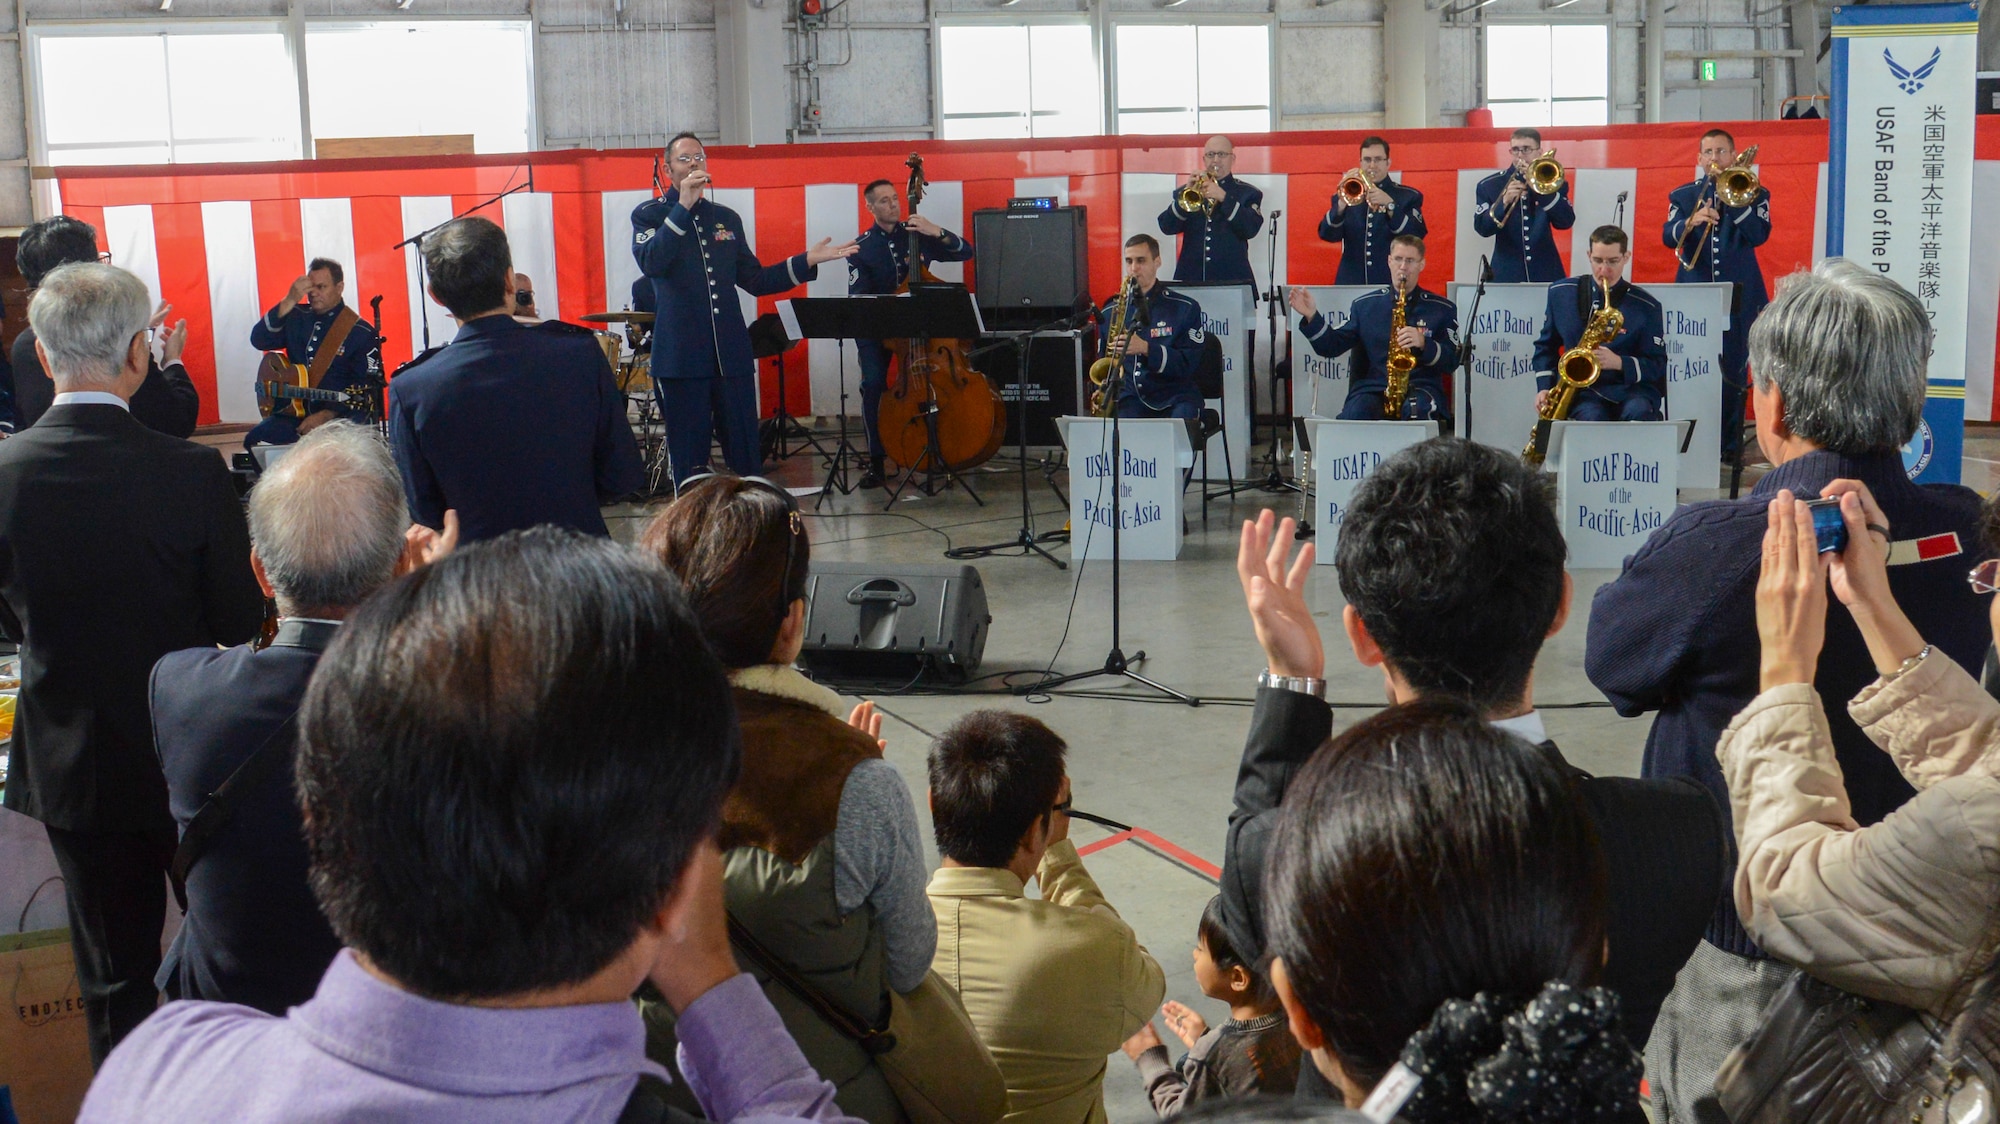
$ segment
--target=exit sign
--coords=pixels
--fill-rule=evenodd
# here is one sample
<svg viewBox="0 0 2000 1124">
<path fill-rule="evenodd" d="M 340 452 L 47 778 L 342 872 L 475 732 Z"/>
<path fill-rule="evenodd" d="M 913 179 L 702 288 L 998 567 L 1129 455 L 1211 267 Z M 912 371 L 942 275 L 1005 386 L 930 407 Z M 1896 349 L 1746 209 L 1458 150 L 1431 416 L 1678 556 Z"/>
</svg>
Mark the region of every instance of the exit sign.
<svg viewBox="0 0 2000 1124">
<path fill-rule="evenodd" d="M 1716 59 L 1700 59 L 1698 63 L 1699 80 L 1704 81 L 1716 81 L 1717 72 Z"/>
</svg>

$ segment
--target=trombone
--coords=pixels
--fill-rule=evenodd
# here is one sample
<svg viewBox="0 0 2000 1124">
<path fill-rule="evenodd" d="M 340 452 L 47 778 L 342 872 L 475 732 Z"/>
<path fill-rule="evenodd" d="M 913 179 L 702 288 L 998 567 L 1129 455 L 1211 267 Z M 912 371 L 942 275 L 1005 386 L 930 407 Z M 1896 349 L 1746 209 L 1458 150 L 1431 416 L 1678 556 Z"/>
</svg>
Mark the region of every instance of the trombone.
<svg viewBox="0 0 2000 1124">
<path fill-rule="evenodd" d="M 1555 150 L 1550 147 L 1527 164 L 1525 174 L 1519 164 L 1514 168 L 1510 178 L 1521 178 L 1529 189 L 1542 196 L 1552 196 L 1560 189 L 1564 176 L 1563 166 L 1554 158 Z M 1511 216 L 1513 207 L 1518 204 L 1509 204 L 1507 209 L 1494 218 L 1496 225 L 1504 225 Z"/>
<path fill-rule="evenodd" d="M 1741 208 L 1754 202 L 1760 185 L 1758 173 L 1750 167 L 1761 145 L 1754 145 L 1738 155 L 1728 167 L 1720 167 L 1712 163 L 1708 166 L 1708 179 L 1702 192 L 1698 193 L 1694 209 L 1699 211 L 1706 202 L 1719 200 L 1724 206 Z M 1691 272 L 1697 267 L 1707 240 L 1707 232 L 1696 242 L 1692 256 L 1686 256 L 1684 248 L 1694 224 L 1690 221 L 1684 224 L 1682 233 L 1675 244 L 1675 258 L 1682 269 Z"/>
</svg>

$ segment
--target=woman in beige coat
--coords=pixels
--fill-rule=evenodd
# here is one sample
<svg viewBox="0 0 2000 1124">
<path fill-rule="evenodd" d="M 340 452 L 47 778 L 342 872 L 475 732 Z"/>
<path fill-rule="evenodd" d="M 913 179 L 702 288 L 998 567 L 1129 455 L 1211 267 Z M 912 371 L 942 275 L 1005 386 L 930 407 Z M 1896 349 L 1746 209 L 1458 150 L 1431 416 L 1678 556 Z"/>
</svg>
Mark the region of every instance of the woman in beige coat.
<svg viewBox="0 0 2000 1124">
<path fill-rule="evenodd" d="M 1731 723 L 1716 751 L 1729 786 L 1740 853 L 1733 893 L 1753 937 L 1773 955 L 1826 982 L 1861 995 L 1950 1017 L 2000 950 L 2000 705 L 1951 659 L 1931 650 L 1889 594 L 1886 521 L 1863 484 L 1837 480 L 1827 491 L 1839 496 L 1850 542 L 1839 554 L 1818 554 L 1808 508 L 1786 491 L 1772 501 L 1756 604 L 1762 641 L 1761 694 Z M 1891 757 L 1919 794 L 1880 823 L 1860 829 L 1853 820 L 1822 707 L 1811 683 L 1826 627 L 1828 584 L 1854 617 L 1881 676 L 1847 704 L 1854 721 Z M 1990 592 L 1996 577 L 1990 562 L 1970 574 L 1976 592 Z M 2000 635 L 2000 603 L 1993 624 Z"/>
</svg>

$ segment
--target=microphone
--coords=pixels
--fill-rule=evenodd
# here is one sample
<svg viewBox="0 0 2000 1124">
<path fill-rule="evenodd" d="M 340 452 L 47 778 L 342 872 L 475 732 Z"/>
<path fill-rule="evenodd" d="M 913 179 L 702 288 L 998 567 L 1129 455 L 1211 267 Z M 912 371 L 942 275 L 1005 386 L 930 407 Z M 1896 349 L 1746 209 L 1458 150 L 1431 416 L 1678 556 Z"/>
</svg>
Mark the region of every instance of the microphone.
<svg viewBox="0 0 2000 1124">
<path fill-rule="evenodd" d="M 1483 283 L 1492 281 L 1493 272 L 1487 255 L 1482 254 L 1480 258 L 1479 280 Z"/>
<path fill-rule="evenodd" d="M 1623 204 L 1628 198 L 1630 192 L 1621 190 L 1616 197 L 1616 203 Z"/>
</svg>

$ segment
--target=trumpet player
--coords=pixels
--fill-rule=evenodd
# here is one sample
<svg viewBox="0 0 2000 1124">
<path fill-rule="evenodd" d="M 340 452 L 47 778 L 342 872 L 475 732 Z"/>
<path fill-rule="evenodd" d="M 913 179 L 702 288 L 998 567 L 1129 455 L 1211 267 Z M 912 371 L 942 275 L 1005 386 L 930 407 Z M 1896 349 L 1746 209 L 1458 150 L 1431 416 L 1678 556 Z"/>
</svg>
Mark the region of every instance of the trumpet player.
<svg viewBox="0 0 2000 1124">
<path fill-rule="evenodd" d="M 1343 185 L 1359 180 L 1364 188 L 1358 200 L 1350 201 L 1347 190 L 1336 189 L 1318 231 L 1321 240 L 1342 246 L 1335 284 L 1389 284 L 1387 260 L 1391 239 L 1399 235 L 1425 236 L 1428 228 L 1422 213 L 1423 193 L 1393 180 L 1390 174 L 1390 145 L 1382 137 L 1372 135 L 1361 142 L 1358 165 L 1343 177 Z"/>
<path fill-rule="evenodd" d="M 1415 359 L 1399 418 L 1449 421 L 1449 399 L 1444 389 L 1444 375 L 1457 363 L 1458 351 L 1454 336 L 1457 311 L 1451 300 L 1418 286 L 1425 255 L 1424 240 L 1411 234 L 1394 237 L 1386 260 L 1391 283 L 1381 289 L 1364 294 L 1353 301 L 1345 325 L 1332 329 L 1309 291 L 1301 287 L 1290 288 L 1290 306 L 1302 316 L 1301 329 L 1314 352 L 1328 359 L 1352 352 L 1349 392 L 1337 417 L 1347 420 L 1374 420 L 1385 418 L 1385 399 L 1389 383 L 1387 365 L 1392 344 L 1410 352 Z M 1403 328 L 1391 339 L 1398 292 L 1403 296 Z"/>
<path fill-rule="evenodd" d="M 1263 227 L 1261 190 L 1232 176 L 1236 156 L 1230 139 L 1217 135 L 1204 144 L 1202 171 L 1190 184 L 1177 188 L 1157 223 L 1164 234 L 1180 236 L 1174 277 L 1175 281 L 1230 281 L 1254 283 L 1247 244 Z M 1192 185 L 1201 200 L 1192 207 L 1184 194 Z"/>
<path fill-rule="evenodd" d="M 1539 130 L 1521 127 L 1511 135 L 1509 144 L 1510 166 L 1483 179 L 1477 186 L 1473 228 L 1478 235 L 1495 239 L 1491 260 L 1494 281 L 1547 283 L 1562 280 L 1567 273 L 1551 231 L 1571 229 L 1575 220 L 1565 173 L 1558 178 L 1555 192 L 1546 195 L 1530 188 L 1529 167 L 1544 150 Z"/>
<path fill-rule="evenodd" d="M 1623 317 L 1622 330 L 1594 350 L 1600 373 L 1594 385 L 1578 392 L 1567 419 L 1579 421 L 1662 421 L 1666 382 L 1662 308 L 1654 297 L 1624 279 L 1623 273 L 1630 254 L 1629 238 L 1622 229 L 1607 224 L 1592 231 L 1588 247 L 1589 274 L 1560 280 L 1548 287 L 1545 324 L 1535 346 L 1534 359 L 1538 391 L 1536 403 L 1539 412 L 1553 389 L 1562 355 L 1582 337 L 1594 314 L 1608 301 Z"/>
<path fill-rule="evenodd" d="M 1158 278 L 1161 261 L 1158 241 L 1142 232 L 1127 239 L 1123 253 L 1123 279 L 1137 283 L 1122 324 L 1110 323 L 1119 295 L 1114 293 L 1097 312 L 1101 356 L 1124 356 L 1115 414 L 1122 418 L 1174 418 L 1191 421 L 1199 419 L 1203 400 L 1194 380 L 1205 339 L 1203 315 L 1197 303 L 1185 295 L 1169 290 Z"/>
<path fill-rule="evenodd" d="M 1723 339 L 1722 457 L 1731 462 L 1740 450 L 1747 383 L 1747 335 L 1751 325 L 1770 299 L 1755 251 L 1770 234 L 1769 191 L 1759 184 L 1748 198 L 1732 203 L 1718 190 L 1717 173 L 1737 161 L 1733 136 L 1719 127 L 1701 135 L 1699 154 L 1701 174 L 1692 182 L 1674 189 L 1669 196 L 1670 209 L 1662 231 L 1662 242 L 1680 256 L 1675 282 L 1727 282 L 1734 285 L 1729 328 Z"/>
</svg>

